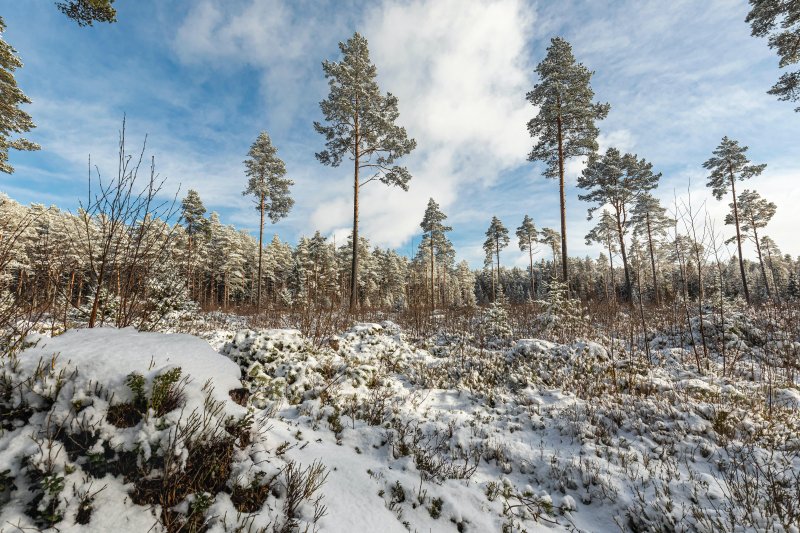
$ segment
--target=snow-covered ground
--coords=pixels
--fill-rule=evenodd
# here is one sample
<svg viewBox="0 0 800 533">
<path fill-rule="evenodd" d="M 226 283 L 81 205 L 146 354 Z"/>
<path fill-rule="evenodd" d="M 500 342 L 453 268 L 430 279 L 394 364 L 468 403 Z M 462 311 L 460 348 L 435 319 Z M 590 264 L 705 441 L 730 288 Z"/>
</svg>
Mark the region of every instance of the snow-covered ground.
<svg viewBox="0 0 800 533">
<path fill-rule="evenodd" d="M 455 335 L 411 343 L 394 323 L 357 325 L 318 348 L 295 330 L 216 331 L 203 340 L 193 336 L 104 329 L 70 331 L 55 338 L 44 338 L 14 358 L 3 359 L 0 381 L 0 532 L 54 528 L 60 531 L 397 531 L 695 531 L 750 530 L 797 531 L 800 526 L 800 391 L 793 385 L 766 387 L 760 382 L 717 377 L 716 364 L 701 375 L 691 364 L 694 356 L 681 348 L 655 346 L 650 361 L 611 351 L 599 343 L 578 340 L 566 345 L 533 339 L 513 341 L 501 349 L 482 349 Z"/>
</svg>

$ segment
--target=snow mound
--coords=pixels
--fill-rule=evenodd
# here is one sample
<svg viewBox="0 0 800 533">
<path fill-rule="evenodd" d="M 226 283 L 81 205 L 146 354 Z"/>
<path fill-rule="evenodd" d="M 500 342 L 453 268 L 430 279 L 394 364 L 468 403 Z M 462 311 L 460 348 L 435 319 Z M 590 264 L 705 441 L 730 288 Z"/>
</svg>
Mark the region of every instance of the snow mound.
<svg viewBox="0 0 800 533">
<path fill-rule="evenodd" d="M 268 412 L 257 417 L 243 404 L 246 397 L 242 392 L 239 368 L 233 361 L 217 353 L 203 340 L 187 335 L 150 333 L 103 328 L 71 331 L 55 338 L 39 338 L 37 344 L 16 356 L 0 357 L 0 529 L 97 532 L 120 531 L 237 531 L 270 527 L 283 531 L 314 526 L 324 513 L 315 494 L 326 478 L 325 466 L 315 462 L 304 468 L 273 450 L 290 448 L 289 443 L 268 445 Z"/>
<path fill-rule="evenodd" d="M 198 392 L 209 381 L 214 384 L 213 399 L 221 401 L 228 401 L 228 391 L 241 387 L 238 368 L 233 362 L 222 357 L 203 340 L 187 334 L 170 334 L 139 332 L 133 328 L 93 328 L 95 329 L 72 330 L 54 338 L 40 337 L 36 345 L 19 356 L 20 372 L 32 372 L 41 361 L 45 361 L 53 367 L 57 366 L 67 371 L 78 370 L 74 383 L 76 389 L 86 388 L 96 382 L 109 389 L 116 390 L 119 400 L 131 400 L 130 393 L 124 386 L 127 376 L 133 372 L 141 373 L 147 379 L 171 369 L 180 367 L 191 370 L 191 377 L 186 387 L 187 409 L 202 407 L 203 398 Z"/>
</svg>

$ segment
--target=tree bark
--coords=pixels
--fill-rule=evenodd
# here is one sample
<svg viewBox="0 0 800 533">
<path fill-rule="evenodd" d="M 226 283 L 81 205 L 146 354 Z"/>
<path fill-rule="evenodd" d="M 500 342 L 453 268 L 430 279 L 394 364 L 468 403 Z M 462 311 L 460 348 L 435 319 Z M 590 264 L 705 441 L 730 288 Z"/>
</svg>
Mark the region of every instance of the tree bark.
<svg viewBox="0 0 800 533">
<path fill-rule="evenodd" d="M 430 233 L 430 252 L 431 260 L 430 258 L 431 268 L 431 283 L 430 287 L 431 293 L 431 311 L 433 312 L 435 309 L 435 285 L 434 281 L 435 277 L 435 262 L 434 253 L 433 230 Z"/>
<path fill-rule="evenodd" d="M 619 217 L 619 213 L 617 213 L 616 218 L 619 240 L 622 258 L 626 289 L 627 294 L 626 295 L 630 303 L 633 304 L 632 295 L 632 287 L 629 270 L 626 251 L 623 234 L 622 225 L 621 221 Z"/>
<path fill-rule="evenodd" d="M 654 293 L 655 301 L 656 305 L 659 305 L 660 301 L 659 289 L 657 280 L 656 269 L 656 265 L 654 255 L 654 248 L 653 243 L 651 226 L 650 222 L 649 211 L 646 214 L 646 223 L 648 238 L 648 243 L 651 265 L 654 287 Z"/>
<path fill-rule="evenodd" d="M 258 264 L 256 286 L 257 284 L 256 303 L 256 315 L 259 315 L 261 310 L 262 282 L 262 266 L 263 244 L 264 215 L 265 207 L 265 199 L 263 193 L 260 196 L 260 218 L 259 235 Z"/>
<path fill-rule="evenodd" d="M 358 113 L 356 112 L 354 119 L 354 202 L 352 244 L 351 278 L 350 289 L 350 294 L 349 309 L 350 313 L 356 313 L 358 302 L 358 269 L 359 265 L 358 250 L 358 213 L 359 181 L 359 159 L 360 155 L 359 150 L 359 126 Z"/>
<path fill-rule="evenodd" d="M 557 120 L 558 138 L 559 177 L 560 209 L 562 256 L 562 272 L 563 282 L 568 285 L 568 274 L 567 247 L 566 224 L 565 197 L 565 183 L 564 158 L 562 128 L 562 120 L 560 115 Z"/>
<path fill-rule="evenodd" d="M 615 302 L 617 301 L 617 294 L 615 276 L 613 262 L 613 256 L 611 244 L 611 240 L 610 235 L 606 232 L 607 238 L 607 246 L 609 254 L 610 273 L 611 283 L 611 287 Z"/>
<path fill-rule="evenodd" d="M 735 189 L 735 178 L 732 169 L 729 164 L 728 168 L 731 182 L 731 187 L 733 198 L 734 217 L 735 221 L 736 232 L 739 260 L 740 272 L 742 280 L 745 297 L 747 304 L 750 305 L 751 301 L 747 282 L 742 253 L 742 246 L 738 213 L 738 206 Z"/>
<path fill-rule="evenodd" d="M 760 268 L 768 297 L 771 297 L 771 292 L 769 287 L 768 278 L 766 272 L 759 240 L 757 234 L 757 230 L 753 220 L 752 225 L 754 234 L 754 238 L 760 266 Z"/>
<path fill-rule="evenodd" d="M 497 293 L 502 289 L 501 285 L 500 272 L 499 247 L 499 239 L 495 240 L 496 249 L 497 271 L 497 288 L 495 292 L 495 301 L 497 298 Z"/>
<path fill-rule="evenodd" d="M 531 300 L 535 299 L 535 282 L 533 266 L 532 253 L 532 241 L 529 237 L 528 242 L 529 257 L 530 271 L 531 293 Z"/>
</svg>

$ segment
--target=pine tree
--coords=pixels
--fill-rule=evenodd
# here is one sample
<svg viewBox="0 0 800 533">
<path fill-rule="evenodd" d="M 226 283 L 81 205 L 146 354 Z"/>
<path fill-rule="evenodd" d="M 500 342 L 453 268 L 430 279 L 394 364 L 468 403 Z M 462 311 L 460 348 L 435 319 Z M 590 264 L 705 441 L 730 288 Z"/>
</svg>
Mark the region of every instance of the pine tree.
<svg viewBox="0 0 800 533">
<path fill-rule="evenodd" d="M 340 43 L 339 47 L 343 57 L 340 62 L 324 61 L 322 67 L 330 89 L 327 99 L 319 103 L 327 126 L 315 121 L 314 128 L 326 139 L 326 149 L 315 155 L 322 164 L 335 167 L 339 166 L 346 155 L 350 155 L 354 164 L 354 179 L 353 230 L 350 287 L 350 311 L 354 312 L 357 308 L 359 256 L 355 245 L 359 242 L 358 225 L 360 187 L 374 180 L 406 190 L 411 176 L 407 169 L 393 164 L 401 157 L 411 152 L 416 146 L 416 142 L 408 137 L 405 129 L 395 124 L 399 115 L 397 98 L 390 93 L 382 95 L 376 81 L 377 69 L 370 61 L 367 40 L 356 32 L 346 43 Z M 362 170 L 368 173 L 368 178 L 362 181 L 360 174 Z"/>
<path fill-rule="evenodd" d="M 203 232 L 207 221 L 202 216 L 207 212 L 197 191 L 189 189 L 187 195 L 183 200 L 181 204 L 181 213 L 182 219 L 186 225 L 186 232 L 188 244 L 188 249 L 186 270 L 187 284 L 189 291 L 189 295 L 194 294 L 193 285 L 194 243 L 196 234 Z"/>
<path fill-rule="evenodd" d="M 116 11 L 113 7 L 114 0 L 66 0 L 57 2 L 56 3 L 57 8 L 69 18 L 77 22 L 78 26 L 92 26 L 94 21 L 111 23 L 116 22 Z"/>
<path fill-rule="evenodd" d="M 22 66 L 22 62 L 16 54 L 16 50 L 3 39 L 2 35 L 5 31 L 6 27 L 2 17 L 0 17 L 0 85 L 2 89 L 0 93 L 0 171 L 10 174 L 14 172 L 14 168 L 8 163 L 10 149 L 25 151 L 32 151 L 41 149 L 38 145 L 24 138 L 10 139 L 11 134 L 28 132 L 35 126 L 30 116 L 19 108 L 20 104 L 30 104 L 30 100 L 17 85 L 13 71 Z"/>
<path fill-rule="evenodd" d="M 775 50 L 780 58 L 779 67 L 783 68 L 800 62 L 800 3 L 795 0 L 750 0 L 751 9 L 746 18 L 746 22 L 750 23 L 752 36 L 763 37 L 769 36 L 768 41 L 769 47 Z M 785 72 L 767 93 L 778 96 L 778 100 L 795 102 L 800 101 L 800 71 Z M 800 106 L 794 109 L 800 113 Z"/>
<path fill-rule="evenodd" d="M 556 231 L 547 227 L 543 227 L 540 233 L 540 242 L 546 245 L 551 249 L 552 253 L 553 278 L 557 278 L 557 263 L 558 253 L 557 251 L 558 245 L 561 240 L 560 234 Z"/>
<path fill-rule="evenodd" d="M 736 229 L 736 238 L 741 277 L 746 301 L 750 305 L 750 298 L 742 254 L 742 247 L 739 217 L 735 184 L 737 180 L 742 181 L 761 174 L 765 168 L 767 164 L 751 165 L 745 154 L 748 147 L 739 145 L 738 142 L 725 136 L 718 147 L 713 152 L 713 156 L 702 165 L 711 172 L 706 185 L 712 189 L 713 196 L 719 201 L 727 194 L 729 186 L 733 201 L 733 216 Z"/>
<path fill-rule="evenodd" d="M 789 278 L 787 288 L 787 294 L 790 300 L 796 300 L 800 299 L 800 282 L 798 282 L 798 278 L 796 272 L 790 271 Z"/>
<path fill-rule="evenodd" d="M 568 283 L 568 267 L 564 171 L 566 159 L 585 156 L 596 151 L 598 131 L 595 122 L 606 117 L 610 109 L 610 105 L 593 103 L 594 93 L 589 83 L 593 73 L 576 61 L 570 43 L 559 37 L 555 37 L 548 48 L 546 57 L 536 68 L 540 81 L 527 96 L 528 101 L 539 110 L 538 115 L 528 122 L 528 131 L 537 141 L 528 157 L 529 161 L 542 161 L 546 163 L 545 177 L 559 178 L 561 229 L 562 281 Z"/>
<path fill-rule="evenodd" d="M 759 230 L 765 228 L 776 212 L 776 205 L 760 196 L 758 192 L 745 189 L 739 194 L 738 205 L 741 235 L 753 241 L 756 248 L 763 280 L 767 296 L 771 295 L 762 252 L 760 239 L 758 234 Z M 730 206 L 732 211 L 726 215 L 725 223 L 732 226 L 735 222 L 734 206 L 732 202 Z M 735 239 L 730 239 L 726 242 L 731 242 Z"/>
<path fill-rule="evenodd" d="M 496 259 L 497 282 L 494 294 L 496 300 L 502 288 L 500 286 L 501 281 L 500 276 L 500 250 L 508 246 L 510 241 L 508 231 L 499 219 L 494 215 L 489 227 L 486 232 L 486 240 L 483 246 L 484 250 L 490 259 L 493 253 Z"/>
<path fill-rule="evenodd" d="M 430 197 L 422 222 L 419 224 L 426 234 L 420 246 L 429 247 L 430 273 L 430 294 L 431 310 L 435 309 L 436 298 L 435 297 L 435 257 L 446 255 L 448 248 L 452 250 L 452 246 L 447 239 L 445 233 L 451 231 L 452 228 L 443 224 L 447 217 L 441 210 L 439 205 Z"/>
<path fill-rule="evenodd" d="M 660 304 L 660 294 L 656 267 L 655 252 L 657 239 L 666 236 L 667 230 L 675 225 L 675 220 L 666 215 L 666 209 L 661 206 L 659 201 L 648 192 L 640 195 L 632 211 L 631 223 L 633 224 L 635 234 L 643 235 L 646 239 L 651 265 L 651 273 L 653 278 L 655 302 Z"/>
<path fill-rule="evenodd" d="M 267 132 L 261 132 L 251 147 L 248 153 L 248 159 L 244 161 L 246 168 L 246 174 L 249 178 L 248 185 L 242 195 L 253 195 L 256 199 L 256 207 L 260 214 L 258 250 L 258 263 L 256 297 L 256 313 L 260 313 L 261 305 L 261 295 L 264 215 L 268 215 L 269 219 L 274 223 L 287 216 L 289 211 L 294 204 L 294 200 L 290 197 L 289 188 L 294 182 L 285 178 L 286 170 L 284 162 L 277 156 L 277 149 L 273 146 Z"/>
<path fill-rule="evenodd" d="M 539 237 L 539 233 L 532 219 L 526 214 L 521 224 L 516 231 L 516 235 L 519 240 L 519 249 L 522 251 L 528 251 L 529 255 L 530 289 L 530 295 L 531 299 L 535 299 L 535 280 L 532 257 L 536 247 Z"/>
<path fill-rule="evenodd" d="M 612 214 L 615 220 L 625 276 L 626 296 L 631 299 L 632 285 L 624 238 L 629 226 L 628 214 L 640 196 L 655 188 L 662 174 L 653 173 L 651 164 L 633 154 L 622 155 L 616 148 L 609 148 L 602 157 L 595 153 L 590 156 L 587 166 L 578 180 L 578 187 L 588 190 L 587 194 L 578 196 L 582 200 L 597 204 L 588 210 L 588 217 L 591 221 L 594 211 L 610 204 L 613 210 Z"/>
<path fill-rule="evenodd" d="M 788 271 L 783 262 L 781 250 L 769 236 L 765 235 L 760 238 L 759 248 L 766 257 L 765 263 L 768 267 L 772 278 L 776 293 L 780 294 L 784 279 L 788 278 Z"/>
<path fill-rule="evenodd" d="M 613 293 L 616 299 L 617 292 L 614 272 L 613 257 L 619 250 L 616 241 L 617 233 L 616 222 L 614 218 L 607 209 L 603 209 L 597 224 L 586 236 L 586 244 L 589 245 L 596 243 L 606 247 L 608 252 L 610 276 L 610 280 Z"/>
</svg>

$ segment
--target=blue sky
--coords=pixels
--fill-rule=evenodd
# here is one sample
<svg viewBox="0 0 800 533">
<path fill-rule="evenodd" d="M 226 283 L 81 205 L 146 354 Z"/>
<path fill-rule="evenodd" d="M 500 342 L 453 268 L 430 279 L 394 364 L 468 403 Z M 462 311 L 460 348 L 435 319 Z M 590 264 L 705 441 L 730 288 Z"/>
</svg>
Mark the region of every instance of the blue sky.
<svg viewBox="0 0 800 533">
<path fill-rule="evenodd" d="M 25 65 L 17 73 L 18 83 L 34 102 L 27 109 L 38 126 L 28 137 L 44 146 L 41 152 L 11 154 L 16 174 L 0 176 L 0 189 L 21 202 L 42 202 L 74 210 L 86 193 L 89 154 L 105 176 L 114 174 L 118 132 L 123 114 L 127 114 L 129 147 L 135 150 L 148 133 L 148 150 L 171 190 L 197 188 L 208 209 L 218 211 L 223 221 L 254 231 L 258 218 L 249 199 L 240 195 L 246 184 L 242 161 L 260 130 L 269 132 L 295 183 L 296 206 L 288 218 L 267 229 L 292 242 L 317 229 L 341 239 L 350 230 L 352 197 L 350 166 L 333 169 L 319 165 L 313 154 L 324 146 L 311 124 L 321 118 L 318 103 L 328 93 L 320 61 L 337 58 L 337 43 L 358 30 L 368 38 L 382 88 L 400 97 L 401 122 L 418 142 L 418 149 L 404 160 L 414 176 L 408 194 L 373 182 L 363 192 L 362 232 L 375 243 L 408 253 L 420 237 L 418 225 L 429 197 L 434 197 L 449 216 L 459 257 L 481 266 L 484 232 L 494 214 L 512 231 L 528 213 L 539 226 L 558 227 L 557 183 L 541 176 L 542 167 L 525 161 L 532 142 L 524 126 L 536 111 L 524 98 L 536 81 L 533 70 L 552 36 L 561 35 L 571 42 L 578 59 L 596 72 L 593 84 L 598 100 L 612 104 L 610 116 L 600 123 L 602 148 L 614 146 L 648 159 L 664 176 L 657 195 L 668 202 L 691 187 L 695 204 L 704 201 L 726 237 L 732 228 L 720 225 L 728 206 L 707 195 L 702 165 L 724 134 L 748 144 L 753 161 L 769 163 L 763 176 L 741 187 L 757 188 L 779 208 L 767 231 L 787 253 L 800 254 L 800 239 L 795 238 L 796 207 L 800 202 L 799 161 L 800 114 L 765 93 L 780 75 L 776 58 L 764 41 L 749 36 L 746 0 L 558 2 L 431 0 L 368 2 L 252 0 L 118 0 L 119 23 L 82 29 L 61 15 L 50 0 L 0 0 L 0 9 L 8 27 L 5 37 L 18 51 Z M 592 225 L 573 185 L 581 167 L 577 160 L 568 166 L 568 231 L 570 255 L 597 255 L 582 239 Z M 502 262 L 523 265 L 528 261 L 512 243 Z"/>
</svg>

